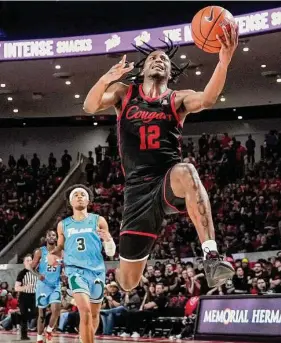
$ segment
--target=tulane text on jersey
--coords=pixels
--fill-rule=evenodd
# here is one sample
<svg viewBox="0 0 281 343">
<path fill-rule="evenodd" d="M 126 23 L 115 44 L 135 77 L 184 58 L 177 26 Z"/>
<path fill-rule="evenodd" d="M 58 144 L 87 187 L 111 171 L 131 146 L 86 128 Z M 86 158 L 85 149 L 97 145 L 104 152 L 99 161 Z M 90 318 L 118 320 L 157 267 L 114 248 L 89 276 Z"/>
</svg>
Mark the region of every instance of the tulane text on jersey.
<svg viewBox="0 0 281 343">
<path fill-rule="evenodd" d="M 102 254 L 102 242 L 97 232 L 99 215 L 89 213 L 83 221 L 75 221 L 72 217 L 68 217 L 62 221 L 63 227 L 63 233 L 65 238 L 64 251 L 64 263 L 67 267 L 74 266 L 91 270 L 98 274 L 100 273 L 104 273 L 105 269 L 104 260 Z"/>
</svg>

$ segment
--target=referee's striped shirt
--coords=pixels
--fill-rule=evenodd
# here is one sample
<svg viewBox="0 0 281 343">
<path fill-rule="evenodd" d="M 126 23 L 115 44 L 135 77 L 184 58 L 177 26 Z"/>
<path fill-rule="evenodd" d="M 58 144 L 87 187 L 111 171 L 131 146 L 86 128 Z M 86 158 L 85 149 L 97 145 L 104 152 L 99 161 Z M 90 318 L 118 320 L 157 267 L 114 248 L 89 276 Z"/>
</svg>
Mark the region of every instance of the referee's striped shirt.
<svg viewBox="0 0 281 343">
<path fill-rule="evenodd" d="M 31 289 L 20 293 L 29 293 L 34 294 L 36 289 L 36 285 L 38 278 L 28 270 L 26 269 L 24 269 L 20 271 L 17 277 L 16 281 L 21 283 L 21 286 L 32 285 Z"/>
</svg>

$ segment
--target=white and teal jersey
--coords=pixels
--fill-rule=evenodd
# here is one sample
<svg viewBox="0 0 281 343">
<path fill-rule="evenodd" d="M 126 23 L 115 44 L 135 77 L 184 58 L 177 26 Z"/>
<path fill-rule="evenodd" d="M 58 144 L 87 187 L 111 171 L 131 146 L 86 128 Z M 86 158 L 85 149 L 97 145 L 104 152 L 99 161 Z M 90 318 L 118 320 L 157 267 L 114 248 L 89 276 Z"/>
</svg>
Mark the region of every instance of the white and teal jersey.
<svg viewBox="0 0 281 343">
<path fill-rule="evenodd" d="M 94 271 L 97 275 L 105 273 L 105 266 L 102 251 L 102 241 L 97 233 L 99 216 L 95 214 L 90 213 L 83 221 L 75 221 L 72 217 L 68 217 L 62 221 L 63 227 L 63 233 L 65 238 L 64 251 L 64 265 L 68 267 L 72 266 L 89 270 Z"/>
</svg>

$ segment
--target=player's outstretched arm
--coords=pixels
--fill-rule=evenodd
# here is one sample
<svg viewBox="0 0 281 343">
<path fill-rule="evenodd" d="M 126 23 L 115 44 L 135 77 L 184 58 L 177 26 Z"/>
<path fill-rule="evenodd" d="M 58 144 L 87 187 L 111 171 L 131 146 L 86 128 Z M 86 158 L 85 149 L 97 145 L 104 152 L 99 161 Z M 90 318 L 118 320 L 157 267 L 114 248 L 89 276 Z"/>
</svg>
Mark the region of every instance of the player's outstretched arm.
<svg viewBox="0 0 281 343">
<path fill-rule="evenodd" d="M 64 248 L 65 236 L 64 238 L 62 222 L 59 222 L 57 226 L 57 231 L 58 237 L 57 246 L 51 251 L 50 252 L 47 257 L 48 259 L 48 263 L 50 266 L 54 266 L 58 264 L 62 257 L 62 252 Z"/>
<path fill-rule="evenodd" d="M 100 237 L 103 241 L 103 243 L 106 255 L 110 257 L 113 257 L 115 254 L 116 250 L 116 246 L 114 241 L 109 231 L 108 224 L 104 217 L 100 216 L 99 219 L 98 223 L 98 227 L 97 232 Z"/>
<path fill-rule="evenodd" d="M 100 78 L 96 84 L 92 87 L 87 96 L 84 102 L 84 111 L 89 114 L 93 114 L 111 107 L 114 106 L 120 102 L 126 92 L 127 92 L 128 86 L 120 82 L 112 83 L 118 80 L 125 74 L 129 72 L 134 68 L 133 63 L 130 63 L 127 67 L 126 60 L 126 55 L 124 55 L 122 59 L 118 64 L 114 66 L 105 74 Z"/>
<path fill-rule="evenodd" d="M 211 108 L 216 102 L 224 87 L 226 79 L 228 67 L 230 63 L 238 44 L 238 27 L 231 23 L 231 30 L 229 33 L 224 26 L 223 28 L 225 39 L 224 42 L 218 35 L 217 38 L 221 44 L 221 49 L 219 55 L 219 61 L 212 76 L 210 80 L 206 86 L 203 92 L 185 91 L 187 92 L 183 99 L 183 103 L 185 110 L 185 115 L 189 113 L 194 113 L 199 112 L 204 109 Z"/>
</svg>

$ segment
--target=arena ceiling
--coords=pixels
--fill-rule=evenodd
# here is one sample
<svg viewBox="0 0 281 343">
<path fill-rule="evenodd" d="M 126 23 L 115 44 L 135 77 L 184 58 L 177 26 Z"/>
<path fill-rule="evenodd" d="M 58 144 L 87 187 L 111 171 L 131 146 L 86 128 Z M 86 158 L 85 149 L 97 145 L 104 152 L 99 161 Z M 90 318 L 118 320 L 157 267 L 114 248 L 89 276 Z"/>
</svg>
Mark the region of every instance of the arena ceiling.
<svg viewBox="0 0 281 343">
<path fill-rule="evenodd" d="M 87 57 L 22 61 L 0 62 L 0 118 L 27 117 L 56 117 L 79 116 L 83 115 L 82 104 L 87 92 L 99 77 L 120 60 L 120 56 L 105 55 L 101 56 L 87 56 Z M 281 74 L 281 32 L 267 34 L 242 38 L 230 68 L 224 94 L 225 102 L 218 101 L 216 108 L 233 108 L 281 103 L 281 82 L 277 82 L 278 75 Z M 186 89 L 203 90 L 211 75 L 219 56 L 205 53 L 193 45 L 180 47 L 176 62 L 178 65 L 187 61 L 179 57 L 184 54 L 191 60 L 193 68 L 187 71 L 188 76 L 181 78 L 175 89 Z M 130 61 L 137 61 L 141 56 L 137 53 L 129 53 L 126 58 Z M 55 73 L 61 73 L 60 78 L 55 77 Z M 201 75 L 196 75 L 197 70 L 201 70 Z M 244 47 L 249 47 L 249 51 L 243 51 Z M 70 81 L 71 85 L 66 85 L 65 81 Z M 114 114 L 108 111 L 104 114 Z M 269 76 L 262 76 L 262 72 Z M 62 67 L 56 70 L 57 65 Z M 261 65 L 267 65 L 263 69 Z M 19 111 L 14 113 L 15 108 Z M 10 102 L 8 98 L 14 99 Z"/>
</svg>

